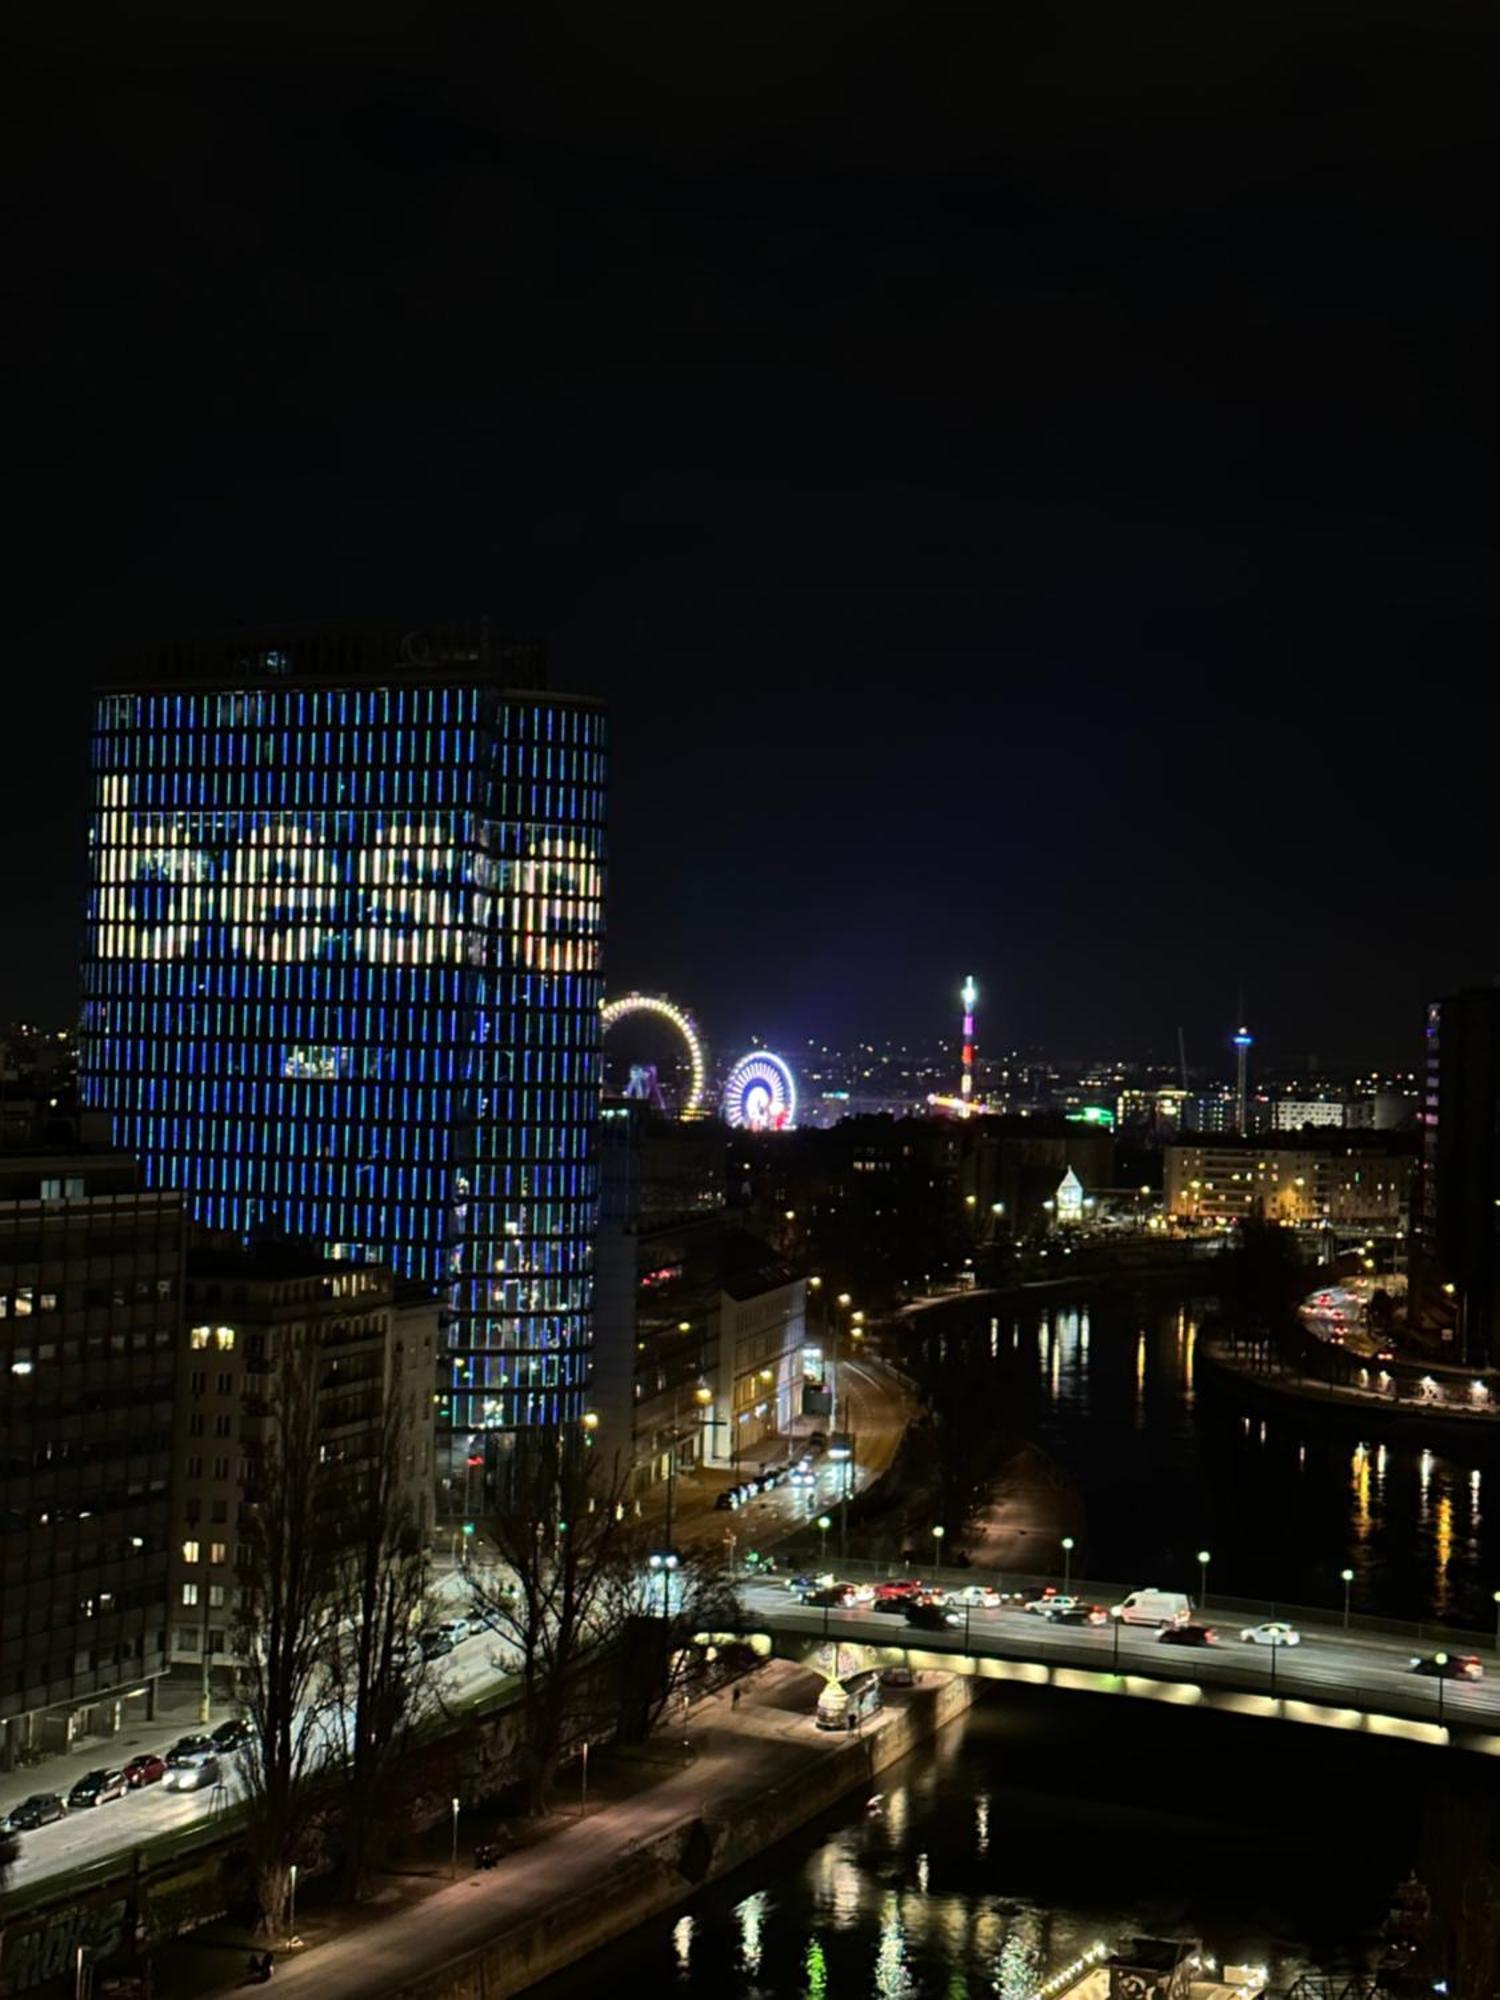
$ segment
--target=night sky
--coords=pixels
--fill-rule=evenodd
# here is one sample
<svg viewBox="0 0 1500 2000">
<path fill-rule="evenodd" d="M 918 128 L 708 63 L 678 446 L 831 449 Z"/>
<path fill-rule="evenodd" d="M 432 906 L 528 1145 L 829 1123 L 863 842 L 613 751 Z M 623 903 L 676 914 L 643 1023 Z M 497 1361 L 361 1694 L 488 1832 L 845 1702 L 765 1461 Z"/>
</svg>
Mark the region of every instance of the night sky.
<svg viewBox="0 0 1500 2000">
<path fill-rule="evenodd" d="M 0 1013 L 71 1017 L 80 922 L 87 687 L 115 656 L 160 638 L 283 620 L 468 618 L 553 641 L 556 681 L 606 693 L 615 710 L 610 985 L 663 988 L 696 1008 L 713 1041 L 948 1032 L 964 972 L 983 984 L 982 1043 L 1042 1042 L 1059 1054 L 1154 1049 L 1210 1062 L 1244 1001 L 1264 1047 L 1361 1062 L 1414 1059 L 1427 996 L 1497 974 L 1495 307 L 1496 31 L 1491 8 L 1256 0 L 1171 8 L 902 4 L 507 6 L 133 5 L 95 14 L 32 2 L 12 32 L 4 274 L 10 621 L 0 836 Z"/>
</svg>

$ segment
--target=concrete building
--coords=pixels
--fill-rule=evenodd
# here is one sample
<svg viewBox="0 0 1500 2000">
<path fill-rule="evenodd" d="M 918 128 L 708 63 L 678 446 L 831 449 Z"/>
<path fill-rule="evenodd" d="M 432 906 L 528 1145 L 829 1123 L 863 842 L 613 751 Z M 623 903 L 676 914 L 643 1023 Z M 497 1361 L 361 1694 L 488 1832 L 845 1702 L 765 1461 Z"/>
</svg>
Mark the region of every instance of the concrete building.
<svg viewBox="0 0 1500 2000">
<path fill-rule="evenodd" d="M 1413 1257 L 1414 1306 L 1421 1320 L 1448 1337 L 1464 1364 L 1485 1365 L 1500 1361 L 1500 986 L 1460 992 L 1428 1007 L 1427 1058 L 1421 1117 L 1422 1168 Z"/>
<path fill-rule="evenodd" d="M 1284 1137 L 1185 1143 L 1165 1148 L 1165 1202 L 1168 1216 L 1185 1223 L 1227 1225 L 1248 1217 L 1261 1217 L 1297 1227 L 1326 1227 L 1339 1234 L 1404 1235 L 1409 1215 L 1413 1164 L 1410 1151 L 1395 1142 L 1359 1141 L 1345 1134 L 1325 1139 L 1308 1139 L 1299 1144 Z"/>
<path fill-rule="evenodd" d="M 377 1267 L 336 1268 L 304 1246 L 270 1243 L 249 1251 L 204 1245 L 189 1252 L 174 1451 L 176 1473 L 172 1494 L 170 1662 L 176 1669 L 192 1666 L 207 1680 L 215 1662 L 232 1662 L 239 1515 L 260 1427 L 285 1343 L 310 1341 L 317 1351 L 320 1449 L 324 1463 L 356 1475 L 380 1450 L 387 1401 L 394 1401 L 400 1430 L 397 1443 L 411 1519 L 426 1538 L 434 1520 L 433 1377 L 438 1338 L 438 1302 L 429 1292 L 399 1289 L 389 1273 Z"/>
<path fill-rule="evenodd" d="M 1345 1105 L 1341 1100 L 1294 1098 L 1275 1099 L 1270 1107 L 1269 1129 L 1276 1132 L 1299 1132 L 1309 1127 L 1333 1129 L 1343 1129 L 1347 1122 Z"/>
<path fill-rule="evenodd" d="M 9 1767 L 25 1749 L 65 1749 L 78 1735 L 109 1736 L 133 1713 L 153 1713 L 156 1682 L 165 1669 L 169 1595 L 170 1490 L 179 1371 L 185 1224 L 179 1195 L 145 1189 L 135 1160 L 104 1146 L 88 1146 L 83 1120 L 70 1150 L 0 1155 L 0 1721 L 0 1764 Z"/>
</svg>

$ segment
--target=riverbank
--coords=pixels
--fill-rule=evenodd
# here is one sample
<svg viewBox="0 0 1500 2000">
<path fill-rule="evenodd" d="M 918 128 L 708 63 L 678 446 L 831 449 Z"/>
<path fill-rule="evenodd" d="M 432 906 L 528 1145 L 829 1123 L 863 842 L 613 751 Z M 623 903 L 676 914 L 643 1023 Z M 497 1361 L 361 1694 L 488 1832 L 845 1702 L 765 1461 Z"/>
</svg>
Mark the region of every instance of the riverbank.
<svg viewBox="0 0 1500 2000">
<path fill-rule="evenodd" d="M 1468 1411 L 1451 1406 L 1396 1400 L 1393 1395 L 1352 1385 L 1339 1385 L 1292 1370 L 1270 1373 L 1234 1353 L 1226 1341 L 1212 1337 L 1199 1343 L 1197 1357 L 1200 1374 L 1258 1413 L 1293 1409 L 1369 1435 L 1374 1431 L 1432 1443 L 1438 1449 L 1471 1451 L 1476 1443 L 1486 1450 L 1500 1446 L 1500 1417 L 1493 1409 Z"/>
<path fill-rule="evenodd" d="M 915 1689 L 889 1691 L 886 1706 L 854 1738 L 817 1731 L 812 1717 L 822 1678 L 786 1662 L 772 1662 L 754 1676 L 738 1704 L 728 1692 L 698 1705 L 687 1726 L 664 1733 L 646 1756 L 597 1759 L 591 1810 L 558 1813 L 533 1843 L 482 1874 L 465 1865 L 450 1880 L 440 1860 L 393 1883 L 376 1904 L 353 1910 L 305 1910 L 298 1923 L 307 1948 L 277 1959 L 276 1987 L 326 2000 L 505 2000 L 580 1960 L 760 1855 L 860 1787 L 968 1709 L 974 1684 L 959 1676 L 925 1675 Z M 158 1971 L 157 1995 L 221 1993 L 241 1983 L 247 1940 L 224 1931 L 173 1946 Z M 465 1832 L 466 1862 L 475 1835 Z"/>
</svg>

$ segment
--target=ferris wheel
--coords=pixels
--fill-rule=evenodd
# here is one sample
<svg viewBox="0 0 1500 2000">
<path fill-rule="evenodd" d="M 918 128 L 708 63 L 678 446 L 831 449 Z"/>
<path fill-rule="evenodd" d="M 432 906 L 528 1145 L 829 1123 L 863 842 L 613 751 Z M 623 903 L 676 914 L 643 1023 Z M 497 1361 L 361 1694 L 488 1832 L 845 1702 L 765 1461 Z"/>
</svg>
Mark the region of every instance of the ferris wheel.
<svg viewBox="0 0 1500 2000">
<path fill-rule="evenodd" d="M 797 1097 L 795 1080 L 787 1062 L 769 1051 L 757 1050 L 741 1058 L 731 1070 L 725 1084 L 722 1103 L 723 1114 L 730 1127 L 759 1132 L 788 1130 L 795 1124 Z"/>
<path fill-rule="evenodd" d="M 689 1068 L 688 1092 L 677 1113 L 684 1118 L 698 1117 L 702 1112 L 707 1079 L 707 1054 L 703 1038 L 691 1014 L 665 996 L 633 992 L 603 1004 L 602 1023 L 605 1033 L 622 1020 L 635 1016 L 653 1016 L 666 1022 L 674 1029 L 684 1044 Z M 645 1065 L 633 1069 L 625 1094 L 666 1109 L 654 1067 Z"/>
</svg>

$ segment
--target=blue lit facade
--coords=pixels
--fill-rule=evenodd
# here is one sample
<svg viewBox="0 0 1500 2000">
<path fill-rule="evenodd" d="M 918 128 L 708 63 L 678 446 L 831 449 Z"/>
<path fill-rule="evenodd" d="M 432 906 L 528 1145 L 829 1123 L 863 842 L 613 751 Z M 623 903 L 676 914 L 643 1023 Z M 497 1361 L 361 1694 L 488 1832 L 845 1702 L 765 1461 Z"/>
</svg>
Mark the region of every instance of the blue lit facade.
<svg viewBox="0 0 1500 2000">
<path fill-rule="evenodd" d="M 116 1143 L 140 1156 L 152 1186 L 182 1189 L 201 1222 L 241 1234 L 270 1228 L 447 1288 L 449 1311 L 437 1418 L 459 1452 L 469 1435 L 568 1420 L 583 1411 L 591 1341 L 601 1035 L 606 716 L 591 700 L 511 690 L 488 675 L 479 638 L 415 667 L 392 656 L 311 655 L 305 674 L 296 646 L 256 654 L 237 677 L 105 694 L 96 707 L 83 1066 L 85 1101 L 112 1114 Z"/>
</svg>

